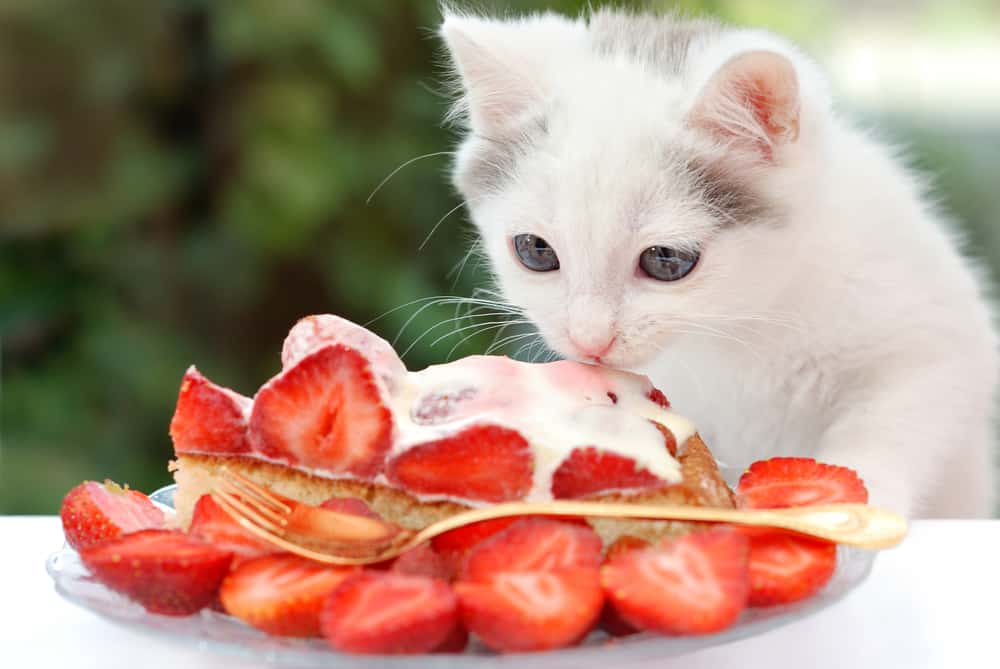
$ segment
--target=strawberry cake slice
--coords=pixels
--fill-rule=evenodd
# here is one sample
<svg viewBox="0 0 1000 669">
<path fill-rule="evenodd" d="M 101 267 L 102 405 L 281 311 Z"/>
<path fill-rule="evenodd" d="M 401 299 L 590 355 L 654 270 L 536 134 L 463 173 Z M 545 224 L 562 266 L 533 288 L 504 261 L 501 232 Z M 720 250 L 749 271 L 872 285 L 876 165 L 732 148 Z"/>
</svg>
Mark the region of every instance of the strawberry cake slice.
<svg viewBox="0 0 1000 669">
<path fill-rule="evenodd" d="M 408 371 L 388 343 L 362 327 L 334 315 L 316 315 L 298 321 L 289 334 L 282 349 L 282 371 L 263 385 L 252 399 L 213 384 L 191 367 L 183 379 L 170 431 L 177 457 L 171 464 L 178 487 L 175 499 L 180 522 L 188 524 L 197 500 L 210 489 L 211 477 L 223 464 L 288 497 L 316 505 L 335 497 L 360 498 L 383 518 L 415 529 L 468 508 L 503 502 L 587 499 L 733 507 L 732 493 L 721 478 L 715 461 L 689 421 L 672 411 L 666 397 L 643 376 L 570 361 L 533 365 L 498 356 L 473 356 L 414 372 Z M 591 523 L 607 545 L 624 534 L 649 540 L 690 531 L 691 524 L 592 518 Z"/>
</svg>

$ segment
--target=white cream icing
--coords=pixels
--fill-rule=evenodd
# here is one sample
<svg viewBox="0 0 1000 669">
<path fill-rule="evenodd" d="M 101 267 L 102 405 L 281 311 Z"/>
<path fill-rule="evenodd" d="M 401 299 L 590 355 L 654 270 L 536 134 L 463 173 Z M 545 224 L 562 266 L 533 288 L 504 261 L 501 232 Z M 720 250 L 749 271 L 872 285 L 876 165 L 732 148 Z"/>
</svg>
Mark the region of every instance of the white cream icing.
<svg viewBox="0 0 1000 669">
<path fill-rule="evenodd" d="M 647 377 L 571 361 L 536 364 L 520 362 L 499 356 L 472 356 L 447 364 L 432 366 L 417 372 L 410 372 L 389 400 L 395 420 L 395 432 L 390 459 L 422 444 L 445 438 L 475 425 L 494 425 L 515 430 L 530 443 L 535 459 L 532 489 L 526 498 L 534 500 L 550 500 L 552 475 L 574 448 L 591 446 L 635 460 L 637 468 L 646 470 L 669 483 L 681 482 L 680 463 L 666 450 L 663 436 L 650 420 L 666 425 L 681 446 L 696 431 L 690 421 L 648 399 L 652 386 Z M 440 421 L 421 420 L 418 414 L 429 398 L 455 397 L 465 392 L 466 397 L 452 404 L 452 415 Z M 439 500 L 448 496 L 432 496 Z"/>
<path fill-rule="evenodd" d="M 524 499 L 541 501 L 551 499 L 552 475 L 575 448 L 591 447 L 633 459 L 638 470 L 644 469 L 670 484 L 683 480 L 679 462 L 667 451 L 663 436 L 651 420 L 668 427 L 680 448 L 695 432 L 693 423 L 648 398 L 653 385 L 646 376 L 570 361 L 537 364 L 520 362 L 501 356 L 473 356 L 409 373 L 388 343 L 360 326 L 334 315 L 315 315 L 300 320 L 291 330 L 283 345 L 282 360 L 285 371 L 320 346 L 338 343 L 354 348 L 370 361 L 380 394 L 393 416 L 392 444 L 386 461 L 420 445 L 450 437 L 471 426 L 492 425 L 515 430 L 529 443 L 534 459 L 532 487 Z M 291 464 L 253 452 L 255 458 L 331 479 L 353 478 L 348 474 Z M 442 494 L 429 495 L 408 491 L 422 501 L 445 500 L 476 506 L 485 503 Z M 391 486 L 382 473 L 374 481 Z M 241 406 L 249 418 L 250 406 Z"/>
</svg>

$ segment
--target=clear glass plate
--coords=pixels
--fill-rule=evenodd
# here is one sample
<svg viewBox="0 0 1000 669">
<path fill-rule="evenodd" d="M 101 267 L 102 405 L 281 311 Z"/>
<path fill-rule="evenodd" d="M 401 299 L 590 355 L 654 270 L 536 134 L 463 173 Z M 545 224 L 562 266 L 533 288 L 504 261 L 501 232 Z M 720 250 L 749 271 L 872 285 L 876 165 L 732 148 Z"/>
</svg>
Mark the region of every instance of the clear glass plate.
<svg viewBox="0 0 1000 669">
<path fill-rule="evenodd" d="M 185 619 L 151 614 L 137 604 L 93 581 L 74 550 L 67 546 L 49 557 L 46 567 L 58 593 L 68 600 L 106 618 L 144 632 L 174 637 L 180 642 L 207 650 L 264 660 L 277 666 L 374 668 L 379 667 L 463 668 L 505 667 L 523 663 L 527 656 L 520 654 L 498 655 L 473 642 L 465 653 L 391 657 L 345 655 L 332 650 L 321 640 L 288 639 L 266 635 L 223 613 L 206 610 Z M 873 565 L 875 553 L 841 546 L 838 550 L 838 567 L 832 579 L 820 593 L 806 601 L 779 607 L 746 610 L 736 624 L 724 632 L 705 636 L 669 637 L 642 633 L 613 640 L 601 632 L 594 632 L 578 647 L 530 655 L 530 666 L 539 669 L 568 669 L 605 668 L 646 659 L 670 657 L 760 634 L 818 612 L 836 602 L 865 580 Z M 152 500 L 172 510 L 174 486 L 168 486 L 151 495 Z"/>
</svg>

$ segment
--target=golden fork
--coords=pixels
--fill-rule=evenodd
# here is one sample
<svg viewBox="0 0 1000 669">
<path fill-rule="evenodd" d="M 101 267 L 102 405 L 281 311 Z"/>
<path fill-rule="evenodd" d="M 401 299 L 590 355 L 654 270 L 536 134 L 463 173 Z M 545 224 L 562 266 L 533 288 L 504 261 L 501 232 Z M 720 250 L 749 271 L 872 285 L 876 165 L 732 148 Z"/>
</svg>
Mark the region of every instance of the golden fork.
<svg viewBox="0 0 1000 669">
<path fill-rule="evenodd" d="M 289 552 L 320 562 L 341 565 L 365 565 L 390 559 L 438 535 L 472 523 L 509 516 L 538 515 L 674 520 L 726 523 L 782 529 L 838 543 L 869 549 L 890 548 L 900 543 L 907 532 L 907 522 L 896 514 L 864 504 L 835 504 L 767 510 L 746 510 L 668 505 L 639 505 L 615 503 L 567 501 L 505 503 L 459 513 L 417 531 L 382 521 L 333 511 L 301 503 L 272 492 L 240 474 L 222 467 L 211 491 L 212 498 L 239 524 L 262 539 Z"/>
</svg>

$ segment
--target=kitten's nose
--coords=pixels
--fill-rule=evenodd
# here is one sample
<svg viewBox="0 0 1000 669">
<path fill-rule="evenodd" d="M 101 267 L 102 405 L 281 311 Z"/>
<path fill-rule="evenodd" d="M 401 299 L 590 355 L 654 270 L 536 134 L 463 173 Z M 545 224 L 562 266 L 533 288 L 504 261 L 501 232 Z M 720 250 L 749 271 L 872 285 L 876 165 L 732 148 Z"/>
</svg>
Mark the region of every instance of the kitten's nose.
<svg viewBox="0 0 1000 669">
<path fill-rule="evenodd" d="M 596 362 L 600 362 L 602 357 L 606 355 L 611 349 L 615 342 L 617 337 L 613 335 L 610 339 L 604 340 L 600 339 L 596 340 L 585 340 L 582 342 L 569 333 L 568 337 L 570 342 L 580 355 L 580 357 L 592 359 Z"/>
</svg>

